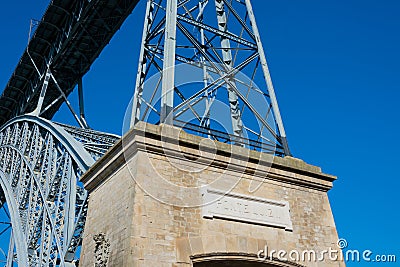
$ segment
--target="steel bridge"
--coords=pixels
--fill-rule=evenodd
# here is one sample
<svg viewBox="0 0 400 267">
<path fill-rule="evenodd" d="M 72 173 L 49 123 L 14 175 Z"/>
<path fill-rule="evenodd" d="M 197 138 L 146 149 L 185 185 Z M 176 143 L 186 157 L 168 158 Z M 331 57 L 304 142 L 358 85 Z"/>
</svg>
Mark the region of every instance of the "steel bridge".
<svg viewBox="0 0 400 267">
<path fill-rule="evenodd" d="M 81 80 L 84 74 L 88 72 L 92 64 L 117 31 L 139 1 L 140 0 L 110 0 L 106 1 L 72 0 L 55 0 L 50 3 L 43 17 L 38 23 L 36 30 L 6 86 L 0 98 L 0 124 L 2 125 L 12 118 L 31 112 L 36 108 L 44 75 L 47 69 L 51 67 L 51 79 L 58 82 L 49 83 L 43 103 L 44 107 L 39 116 L 50 120 L 68 96 Z"/>
<path fill-rule="evenodd" d="M 0 204 L 9 220 L 3 223 L 9 231 L 7 237 L 8 247 L 4 255 L 4 266 L 75 266 L 79 256 L 79 248 L 84 228 L 88 196 L 79 178 L 90 166 L 118 141 L 120 137 L 90 129 L 85 117 L 82 87 L 82 79 L 98 56 L 139 2 L 139 0 L 52 0 L 41 20 L 33 23 L 30 41 L 0 97 Z M 157 124 L 162 123 L 172 124 L 189 132 L 218 141 L 250 148 L 279 156 L 290 155 L 285 133 L 259 33 L 250 0 L 144 0 L 146 7 L 136 83 L 132 104 L 131 127 L 141 120 Z M 71 126 L 50 121 L 64 102 L 72 113 L 79 127 Z M 75 111 L 68 98 L 75 87 L 78 91 L 79 111 Z M 180 81 L 187 73 L 199 75 L 186 81 Z M 221 123 L 226 117 L 229 121 Z"/>
</svg>

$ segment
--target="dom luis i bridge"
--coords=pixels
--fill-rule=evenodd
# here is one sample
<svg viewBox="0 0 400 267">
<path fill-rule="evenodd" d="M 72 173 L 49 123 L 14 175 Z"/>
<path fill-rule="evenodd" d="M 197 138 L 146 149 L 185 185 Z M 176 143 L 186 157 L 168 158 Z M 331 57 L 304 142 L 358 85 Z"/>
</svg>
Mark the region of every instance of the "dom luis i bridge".
<svg viewBox="0 0 400 267">
<path fill-rule="evenodd" d="M 78 265 L 89 196 L 79 178 L 119 140 L 120 136 L 99 131 L 90 127 L 90 116 L 86 117 L 82 79 L 127 18 L 138 5 L 145 4 L 145 13 L 140 21 L 144 23 L 132 30 L 143 31 L 140 46 L 135 85 L 125 90 L 119 89 L 118 93 L 132 98 L 128 113 L 130 128 L 140 121 L 156 124 L 169 124 L 180 128 L 187 132 L 221 142 L 244 147 L 282 157 L 290 154 L 285 132 L 252 5 L 249 0 L 52 0 L 40 20 L 32 22 L 29 42 L 0 97 L 0 204 L 3 211 L 1 239 L 1 265 L 6 266 L 73 266 Z M 76 121 L 75 126 L 51 120 L 62 105 L 66 106 Z M 199 74 L 199 79 L 190 83 L 181 80 L 190 73 Z M 74 106 L 69 98 L 77 90 L 78 105 Z M 227 122 L 221 122 L 221 115 Z"/>
</svg>

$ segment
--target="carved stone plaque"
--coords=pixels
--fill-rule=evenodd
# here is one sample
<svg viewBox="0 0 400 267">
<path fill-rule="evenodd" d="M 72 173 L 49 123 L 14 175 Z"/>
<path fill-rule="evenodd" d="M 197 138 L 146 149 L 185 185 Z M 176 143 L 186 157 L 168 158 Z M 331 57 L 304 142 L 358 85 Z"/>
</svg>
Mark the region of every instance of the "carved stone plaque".
<svg viewBox="0 0 400 267">
<path fill-rule="evenodd" d="M 234 193 L 226 193 L 218 190 L 207 188 L 202 193 L 203 202 L 202 213 L 203 217 L 211 219 L 215 218 L 231 220 L 254 224 L 258 224 L 283 228 L 288 231 L 293 231 L 292 224 L 290 217 L 290 212 L 289 203 L 286 201 L 279 201 L 255 197 Z"/>
</svg>

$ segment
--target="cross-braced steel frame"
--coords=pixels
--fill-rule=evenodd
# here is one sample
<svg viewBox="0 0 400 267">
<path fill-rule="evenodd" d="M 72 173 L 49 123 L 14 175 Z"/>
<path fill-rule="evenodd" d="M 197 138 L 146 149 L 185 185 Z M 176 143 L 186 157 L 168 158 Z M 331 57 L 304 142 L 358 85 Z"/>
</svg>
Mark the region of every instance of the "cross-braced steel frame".
<svg viewBox="0 0 400 267">
<path fill-rule="evenodd" d="M 7 226 L 0 230 L 0 253 L 0 265 L 4 262 L 5 266 L 75 266 L 74 262 L 78 257 L 87 209 L 87 194 L 78 178 L 118 140 L 118 136 L 98 132 L 90 129 L 86 121 L 84 111 L 82 77 L 139 0 L 113 0 L 105 1 L 69 0 L 67 1 L 51 1 L 41 21 L 31 24 L 30 40 L 26 50 L 0 98 L 0 207 L 4 213 L 0 224 Z M 64 102 L 81 128 L 50 122 L 42 118 L 51 118 L 63 102 Z M 76 85 L 78 86 L 79 106 L 79 113 L 75 112 L 67 97 Z M 5 239 L 9 240 L 8 247 L 4 247 Z"/>
<path fill-rule="evenodd" d="M 0 238 L 6 236 L 9 240 L 7 248 L 0 247 L 0 262 L 3 254 L 5 266 L 73 266 L 79 250 L 86 216 L 88 196 L 78 178 L 118 140 L 118 136 L 90 130 L 85 118 L 83 100 L 82 77 L 139 0 L 69 0 L 51 2 L 16 69 L 0 99 L 0 207 L 9 221 L 0 221 Z M 250 0 L 147 0 L 144 27 L 134 96 L 132 106 L 131 127 L 140 120 L 155 123 L 166 123 L 183 128 L 189 132 L 217 140 L 281 156 L 290 155 L 285 133 L 267 63 Z M 66 104 L 81 128 L 48 121 L 58 109 L 62 103 Z M 78 84 L 79 113 L 75 112 L 67 97 Z M 191 74 L 199 74 L 200 78 L 191 80 Z"/>
<path fill-rule="evenodd" d="M 6 266 L 75 266 L 74 262 L 78 257 L 77 250 L 80 245 L 87 211 L 87 193 L 79 181 L 79 177 L 110 147 L 115 143 L 118 137 L 89 130 L 78 129 L 74 127 L 56 124 L 36 116 L 25 115 L 14 119 L 10 121 L 0 129 L 0 180 L 2 205 L 7 204 L 10 228 L 8 251 L 5 262 Z"/>
<path fill-rule="evenodd" d="M 189 131 L 204 135 L 219 141 L 236 144 L 279 155 L 290 155 L 285 132 L 267 63 L 250 0 L 147 0 L 147 6 L 134 97 L 132 107 L 131 125 L 142 120 L 158 123 L 165 123 L 182 127 Z M 182 80 L 182 76 L 189 75 L 194 72 L 193 67 L 201 71 L 201 81 L 191 85 L 185 84 L 181 86 L 177 80 Z M 222 112 L 221 102 L 230 110 L 227 114 L 230 119 L 229 126 L 215 120 L 215 114 Z M 178 66 L 181 62 L 191 67 L 182 69 Z"/>
</svg>

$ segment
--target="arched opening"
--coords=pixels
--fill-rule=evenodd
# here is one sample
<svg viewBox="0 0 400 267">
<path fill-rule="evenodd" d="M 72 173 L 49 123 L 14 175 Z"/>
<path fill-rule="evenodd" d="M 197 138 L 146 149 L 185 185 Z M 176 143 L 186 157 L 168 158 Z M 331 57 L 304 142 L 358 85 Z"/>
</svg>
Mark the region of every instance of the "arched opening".
<svg viewBox="0 0 400 267">
<path fill-rule="evenodd" d="M 242 260 L 219 260 L 215 261 L 211 261 L 194 264 L 194 267 L 273 267 L 278 265 L 272 265 L 267 263 L 255 262 L 248 261 Z"/>
<path fill-rule="evenodd" d="M 256 254 L 240 253 L 220 253 L 219 252 L 206 254 L 196 255 L 190 256 L 194 267 L 296 267 L 302 267 L 304 266 L 293 262 L 285 261 L 281 261 L 276 259 L 272 260 L 266 259 L 259 259 Z"/>
</svg>

